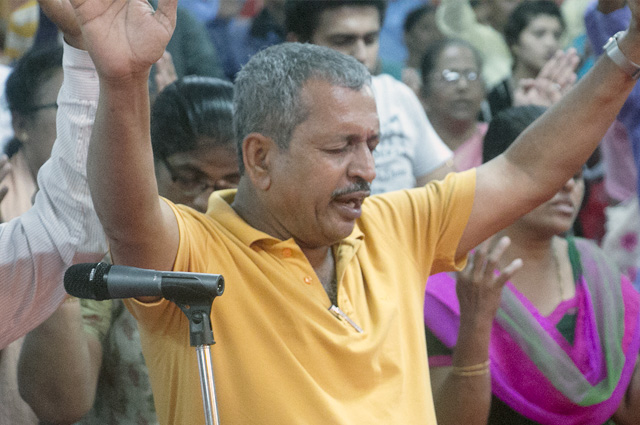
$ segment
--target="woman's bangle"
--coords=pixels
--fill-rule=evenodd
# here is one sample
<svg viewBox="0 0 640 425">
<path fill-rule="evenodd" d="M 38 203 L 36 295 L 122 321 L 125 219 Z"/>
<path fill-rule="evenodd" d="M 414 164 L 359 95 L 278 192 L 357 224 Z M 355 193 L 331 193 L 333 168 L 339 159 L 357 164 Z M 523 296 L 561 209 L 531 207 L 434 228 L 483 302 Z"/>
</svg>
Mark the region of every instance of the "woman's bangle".
<svg viewBox="0 0 640 425">
<path fill-rule="evenodd" d="M 485 362 L 473 365 L 467 366 L 452 366 L 452 373 L 457 376 L 466 377 L 479 376 L 486 375 L 490 373 L 490 360 L 485 361 Z"/>
</svg>

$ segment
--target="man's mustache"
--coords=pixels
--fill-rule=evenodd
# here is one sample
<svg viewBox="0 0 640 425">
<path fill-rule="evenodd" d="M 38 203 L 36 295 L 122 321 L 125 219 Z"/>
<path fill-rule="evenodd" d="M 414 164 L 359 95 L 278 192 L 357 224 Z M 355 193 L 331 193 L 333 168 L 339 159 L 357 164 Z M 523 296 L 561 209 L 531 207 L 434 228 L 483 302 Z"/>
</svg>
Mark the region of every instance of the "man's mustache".
<svg viewBox="0 0 640 425">
<path fill-rule="evenodd" d="M 332 198 L 334 198 L 348 194 L 358 192 L 370 192 L 371 188 L 371 184 L 363 179 L 359 178 L 355 183 L 347 187 L 335 190 L 332 194 Z"/>
</svg>

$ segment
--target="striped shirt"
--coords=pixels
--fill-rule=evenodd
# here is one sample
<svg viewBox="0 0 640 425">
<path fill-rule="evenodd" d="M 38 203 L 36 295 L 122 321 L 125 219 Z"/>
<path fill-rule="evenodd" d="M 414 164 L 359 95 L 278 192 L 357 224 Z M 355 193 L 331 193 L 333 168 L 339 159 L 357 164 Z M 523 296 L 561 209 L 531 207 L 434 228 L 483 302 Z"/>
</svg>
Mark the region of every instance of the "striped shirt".
<svg viewBox="0 0 640 425">
<path fill-rule="evenodd" d="M 63 61 L 64 81 L 58 100 L 59 108 L 58 112 L 57 139 L 54 145 L 51 158 L 42 166 L 38 175 L 39 192 L 32 208 L 21 216 L 6 223 L 0 224 L 0 349 L 31 330 L 50 316 L 64 300 L 65 296 L 62 280 L 66 268 L 77 262 L 98 262 L 104 255 L 107 248 L 102 228 L 93 209 L 86 177 L 86 163 L 89 139 L 98 98 L 97 76 L 87 53 L 65 46 L 65 56 Z"/>
</svg>

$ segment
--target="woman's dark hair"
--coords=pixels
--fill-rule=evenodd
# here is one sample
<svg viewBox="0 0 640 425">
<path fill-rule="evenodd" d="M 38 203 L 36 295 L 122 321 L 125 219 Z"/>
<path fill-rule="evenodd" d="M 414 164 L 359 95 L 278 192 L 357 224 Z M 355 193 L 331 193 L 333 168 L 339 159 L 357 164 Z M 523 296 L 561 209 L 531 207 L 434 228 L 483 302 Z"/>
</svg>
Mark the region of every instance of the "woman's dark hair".
<svg viewBox="0 0 640 425">
<path fill-rule="evenodd" d="M 559 19 L 563 32 L 566 26 L 559 7 L 554 1 L 548 0 L 524 0 L 512 12 L 503 30 L 504 36 L 508 46 L 512 46 L 518 43 L 520 35 L 533 19 L 541 15 L 548 15 Z"/>
<path fill-rule="evenodd" d="M 8 109 L 14 114 L 19 114 L 26 117 L 35 114 L 38 110 L 38 94 L 43 84 L 50 80 L 54 73 L 62 68 L 63 46 L 53 45 L 46 47 L 29 50 L 17 61 L 5 83 L 5 95 Z M 20 149 L 21 143 L 15 136 L 5 147 L 5 153 L 10 157 Z"/>
<path fill-rule="evenodd" d="M 155 160 L 163 160 L 175 153 L 189 151 L 198 147 L 198 137 L 209 137 L 222 146 L 234 143 L 232 122 L 233 110 L 233 86 L 230 82 L 216 78 L 199 76 L 186 76 L 169 85 L 156 97 L 151 110 L 151 138 Z"/>
<path fill-rule="evenodd" d="M 448 46 L 459 46 L 468 48 L 473 54 L 479 71 L 482 67 L 482 59 L 478 51 L 468 42 L 464 40 L 455 38 L 444 38 L 446 39 L 437 40 L 430 44 L 426 49 L 422 58 L 420 70 L 422 83 L 422 95 L 429 95 L 430 91 L 429 77 L 435 68 L 441 54 Z"/>
<path fill-rule="evenodd" d="M 285 24 L 287 33 L 291 32 L 295 34 L 300 42 L 310 42 L 319 24 L 320 16 L 324 11 L 337 8 L 343 6 L 355 6 L 359 7 L 372 6 L 376 7 L 379 11 L 380 25 L 382 28 L 386 7 L 386 0 L 287 0 L 285 3 Z"/>
<path fill-rule="evenodd" d="M 430 4 L 426 4 L 415 9 L 408 13 L 404 21 L 403 25 L 403 29 L 404 33 L 410 32 L 413 28 L 420 20 L 423 16 L 435 13 L 436 7 Z"/>
<path fill-rule="evenodd" d="M 546 107 L 534 105 L 527 105 L 508 108 L 500 112 L 490 121 L 488 129 L 483 141 L 483 163 L 491 160 L 503 153 L 517 138 L 524 130 L 546 111 Z"/>
</svg>

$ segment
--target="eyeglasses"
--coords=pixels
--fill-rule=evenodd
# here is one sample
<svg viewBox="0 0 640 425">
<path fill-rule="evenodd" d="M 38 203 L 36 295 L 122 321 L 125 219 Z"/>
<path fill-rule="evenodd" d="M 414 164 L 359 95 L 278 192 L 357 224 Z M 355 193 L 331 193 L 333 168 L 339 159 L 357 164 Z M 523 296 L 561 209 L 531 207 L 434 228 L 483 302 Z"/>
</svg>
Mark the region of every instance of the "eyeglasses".
<svg viewBox="0 0 640 425">
<path fill-rule="evenodd" d="M 40 105 L 35 105 L 27 110 L 30 112 L 36 112 L 40 110 L 48 109 L 53 108 L 57 109 L 58 107 L 57 101 L 53 103 L 46 104 Z"/>
<path fill-rule="evenodd" d="M 170 175 L 172 180 L 185 195 L 195 197 L 209 189 L 218 190 L 236 188 L 240 179 L 239 173 L 226 176 L 220 179 L 214 180 L 203 172 L 192 168 L 178 169 L 174 168 L 166 159 L 162 159 Z"/>
<path fill-rule="evenodd" d="M 453 85 L 457 84 L 460 80 L 464 77 L 467 82 L 474 82 L 479 80 L 479 74 L 475 71 L 470 70 L 464 71 L 455 71 L 448 69 L 444 69 L 440 76 L 443 81 L 448 84 Z"/>
</svg>

